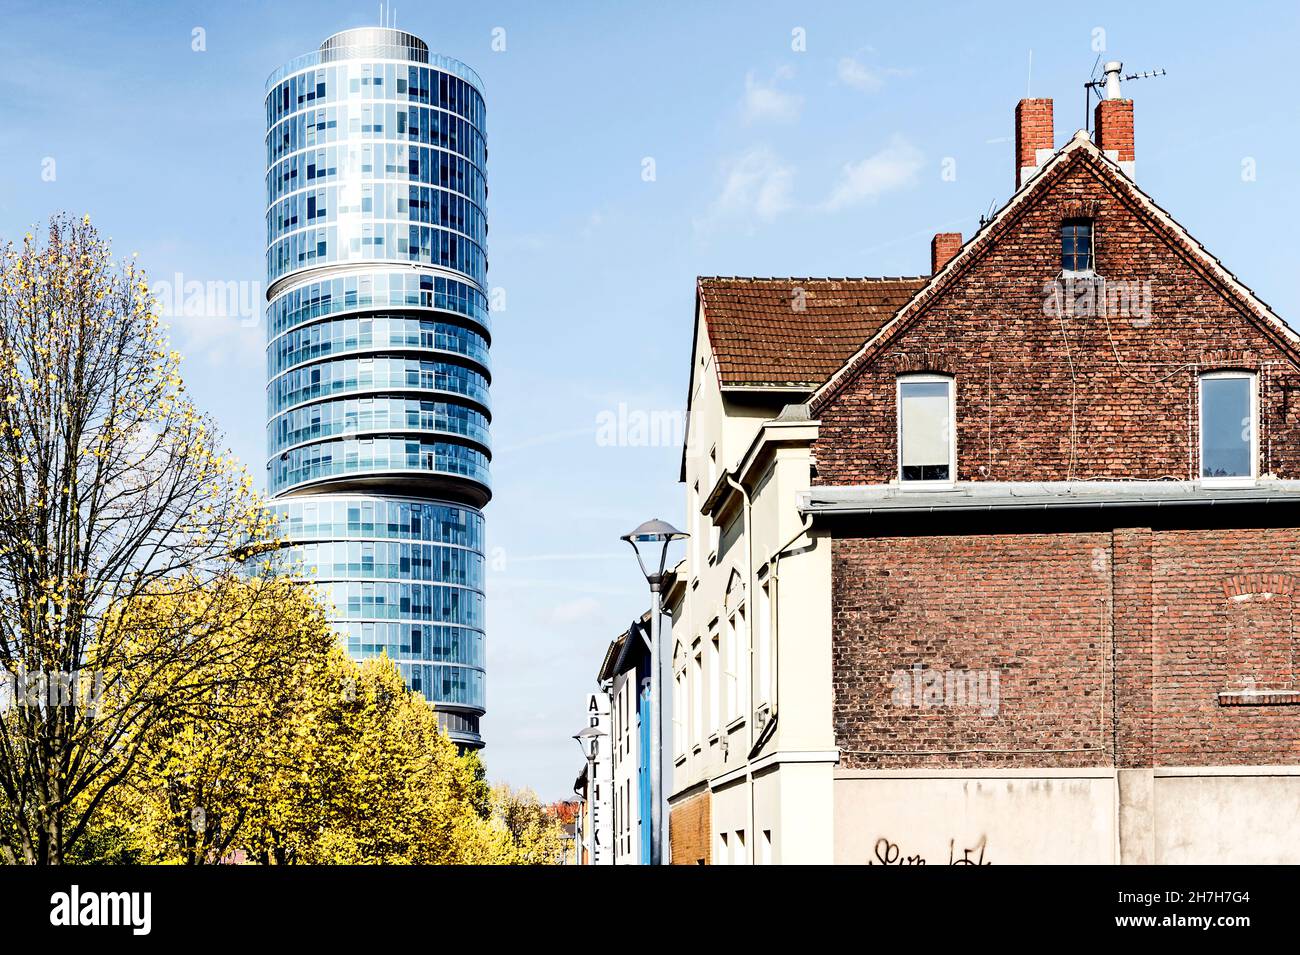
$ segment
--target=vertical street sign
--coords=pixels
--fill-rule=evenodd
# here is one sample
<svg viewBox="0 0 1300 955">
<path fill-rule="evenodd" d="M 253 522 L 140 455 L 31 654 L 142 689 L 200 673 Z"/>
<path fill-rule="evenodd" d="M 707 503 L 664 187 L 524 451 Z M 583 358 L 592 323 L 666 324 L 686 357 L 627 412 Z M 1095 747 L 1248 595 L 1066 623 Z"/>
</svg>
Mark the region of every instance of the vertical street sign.
<svg viewBox="0 0 1300 955">
<path fill-rule="evenodd" d="M 610 700 L 603 691 L 590 693 L 587 702 L 588 727 L 597 732 L 590 741 L 588 823 L 590 861 L 592 865 L 614 864 L 612 802 L 613 781 L 612 738 L 610 726 Z"/>
</svg>

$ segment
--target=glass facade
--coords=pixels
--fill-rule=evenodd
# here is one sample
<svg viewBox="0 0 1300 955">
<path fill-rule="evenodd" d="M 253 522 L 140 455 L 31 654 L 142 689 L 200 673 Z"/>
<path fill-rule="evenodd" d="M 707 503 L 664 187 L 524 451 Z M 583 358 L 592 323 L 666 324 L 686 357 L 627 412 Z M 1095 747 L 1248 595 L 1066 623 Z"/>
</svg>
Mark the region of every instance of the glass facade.
<svg viewBox="0 0 1300 955">
<path fill-rule="evenodd" d="M 429 52 L 422 40 L 397 30 L 377 27 L 344 31 L 272 74 L 266 93 L 267 483 L 286 543 L 281 556 L 290 572 L 317 583 L 348 652 L 360 659 L 385 653 L 398 664 L 409 686 L 429 699 L 452 738 L 465 745 L 482 746 L 478 720 L 485 710 L 483 505 L 490 499 L 490 328 L 486 290 L 487 205 L 485 111 L 480 80 L 467 66 Z"/>
</svg>

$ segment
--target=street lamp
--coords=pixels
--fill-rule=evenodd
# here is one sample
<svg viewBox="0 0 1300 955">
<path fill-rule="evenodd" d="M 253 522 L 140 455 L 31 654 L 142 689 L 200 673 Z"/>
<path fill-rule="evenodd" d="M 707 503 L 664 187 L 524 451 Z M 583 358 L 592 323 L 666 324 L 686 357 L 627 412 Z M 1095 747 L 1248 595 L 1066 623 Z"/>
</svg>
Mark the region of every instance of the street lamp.
<svg viewBox="0 0 1300 955">
<path fill-rule="evenodd" d="M 685 539 L 689 535 L 656 518 L 643 524 L 621 538 L 633 547 L 638 563 L 651 591 L 651 627 L 650 644 L 651 668 L 651 784 L 652 806 L 651 837 L 651 865 L 660 865 L 663 859 L 662 816 L 663 789 L 662 770 L 662 685 L 660 639 L 659 631 L 662 612 L 662 585 L 664 580 L 669 545 L 676 540 Z M 642 544 L 646 545 L 651 568 L 655 567 L 655 556 L 658 557 L 657 571 L 648 570 L 640 548 Z M 656 556 L 653 551 L 655 544 L 660 548 Z"/>
<path fill-rule="evenodd" d="M 586 761 L 587 773 L 586 798 L 587 816 L 591 817 L 594 804 L 594 795 L 600 784 L 595 776 L 595 761 L 599 751 L 599 739 L 608 735 L 604 730 L 589 724 L 573 736 L 582 750 Z M 587 825 L 580 827 L 591 842 L 590 862 L 595 864 L 595 849 L 596 829 L 593 818 L 588 818 Z M 582 815 L 580 803 L 579 817 Z"/>
</svg>

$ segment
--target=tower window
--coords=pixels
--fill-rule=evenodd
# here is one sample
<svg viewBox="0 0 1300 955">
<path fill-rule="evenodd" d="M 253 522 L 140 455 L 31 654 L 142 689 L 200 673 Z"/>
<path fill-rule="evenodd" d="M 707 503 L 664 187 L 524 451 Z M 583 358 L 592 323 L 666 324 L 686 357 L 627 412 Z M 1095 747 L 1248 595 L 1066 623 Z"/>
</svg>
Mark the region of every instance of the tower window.
<svg viewBox="0 0 1300 955">
<path fill-rule="evenodd" d="M 1076 272 L 1092 271 L 1093 267 L 1093 220 L 1081 218 L 1066 219 L 1062 226 L 1062 270 Z"/>
</svg>

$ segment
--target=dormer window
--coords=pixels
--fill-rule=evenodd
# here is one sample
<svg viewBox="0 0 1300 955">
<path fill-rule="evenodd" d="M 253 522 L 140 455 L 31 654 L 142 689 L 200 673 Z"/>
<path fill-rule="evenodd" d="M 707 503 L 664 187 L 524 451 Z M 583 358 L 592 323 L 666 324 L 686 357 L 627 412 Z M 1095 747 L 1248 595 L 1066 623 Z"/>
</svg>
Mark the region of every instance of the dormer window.
<svg viewBox="0 0 1300 955">
<path fill-rule="evenodd" d="M 952 378 L 934 374 L 916 374 L 899 377 L 897 393 L 899 474 L 901 482 L 913 485 L 928 484 L 947 484 L 954 480 L 956 465 L 954 433 L 954 383 Z"/>
<path fill-rule="evenodd" d="M 1086 218 L 1070 218 L 1063 222 L 1061 231 L 1062 253 L 1062 270 L 1068 272 L 1088 272 L 1093 270 L 1093 220 Z"/>
</svg>

